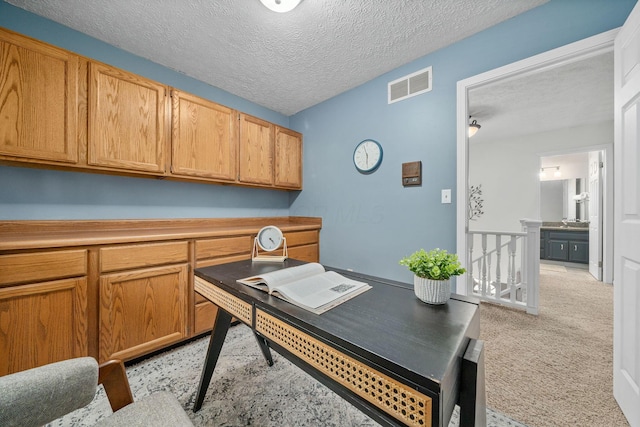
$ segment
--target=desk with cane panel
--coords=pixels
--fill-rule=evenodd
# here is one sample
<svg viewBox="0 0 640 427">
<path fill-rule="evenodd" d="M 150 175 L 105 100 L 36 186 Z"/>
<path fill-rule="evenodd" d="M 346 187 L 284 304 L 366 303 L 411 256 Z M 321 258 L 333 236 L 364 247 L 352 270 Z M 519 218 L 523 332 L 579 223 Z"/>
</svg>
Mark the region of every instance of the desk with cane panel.
<svg viewBox="0 0 640 427">
<path fill-rule="evenodd" d="M 482 342 L 477 340 L 479 333 L 479 307 L 477 301 L 456 295 L 443 306 L 429 306 L 416 298 L 411 285 L 332 268 L 347 277 L 370 283 L 372 289 L 320 315 L 312 313 L 255 289 L 235 282 L 239 279 L 301 264 L 298 260 L 289 259 L 283 263 L 253 263 L 249 260 L 197 269 L 195 273 L 195 290 L 222 308 L 218 311 L 193 411 L 201 407 L 232 318 L 236 318 L 253 329 L 259 345 L 269 365 L 273 364 L 270 349 L 275 350 L 382 425 L 447 426 L 456 403 L 460 405 L 461 425 L 482 425 L 484 421 L 484 364 Z"/>
</svg>

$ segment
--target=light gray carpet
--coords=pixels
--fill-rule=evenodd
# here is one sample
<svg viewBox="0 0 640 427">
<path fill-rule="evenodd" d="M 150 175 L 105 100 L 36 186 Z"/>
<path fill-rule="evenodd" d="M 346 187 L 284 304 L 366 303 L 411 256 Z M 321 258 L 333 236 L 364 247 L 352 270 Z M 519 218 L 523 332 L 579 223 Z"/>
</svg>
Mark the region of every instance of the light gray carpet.
<svg viewBox="0 0 640 427">
<path fill-rule="evenodd" d="M 489 304 L 481 305 L 481 337 L 485 342 L 486 388 L 488 405 L 533 427 L 584 426 L 629 426 L 613 396 L 613 286 L 594 280 L 587 270 L 570 268 L 550 269 L 540 267 L 540 303 L 539 316 L 532 316 L 523 312 Z"/>
<path fill-rule="evenodd" d="M 209 341 L 208 337 L 148 359 L 127 368 L 127 372 L 133 393 L 136 400 L 156 391 L 169 390 L 177 397 L 196 426 L 333 426 L 338 427 L 359 426 L 366 427 L 379 425 L 353 407 L 333 392 L 273 351 L 274 366 L 268 367 L 249 328 L 242 324 L 230 329 L 203 405 L 199 412 L 193 413 L 192 409 L 204 359 Z M 102 388 L 100 388 L 93 402 L 88 406 L 54 422 L 50 426 L 81 426 L 90 425 L 111 412 Z M 487 413 L 488 426 L 499 427 L 513 426 L 520 427 L 525 426 L 489 409 Z M 456 407 L 450 426 L 458 426 L 458 411 Z"/>
</svg>

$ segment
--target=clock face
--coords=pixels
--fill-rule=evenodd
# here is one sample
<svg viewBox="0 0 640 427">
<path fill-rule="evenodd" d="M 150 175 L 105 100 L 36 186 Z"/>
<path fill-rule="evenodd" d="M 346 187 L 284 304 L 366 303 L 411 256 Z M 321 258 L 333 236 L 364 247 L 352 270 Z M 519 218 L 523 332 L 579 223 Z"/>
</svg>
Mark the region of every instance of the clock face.
<svg viewBox="0 0 640 427">
<path fill-rule="evenodd" d="M 281 231 L 278 227 L 272 226 L 266 226 L 259 231 L 257 235 L 257 241 L 260 248 L 264 250 L 269 252 L 273 251 L 279 247 L 282 243 L 283 239 L 283 235 Z"/>
<path fill-rule="evenodd" d="M 353 157 L 354 164 L 357 170 L 362 173 L 372 173 L 379 167 L 382 161 L 383 153 L 381 145 L 377 142 L 373 140 L 364 140 L 358 144 L 354 152 Z"/>
</svg>

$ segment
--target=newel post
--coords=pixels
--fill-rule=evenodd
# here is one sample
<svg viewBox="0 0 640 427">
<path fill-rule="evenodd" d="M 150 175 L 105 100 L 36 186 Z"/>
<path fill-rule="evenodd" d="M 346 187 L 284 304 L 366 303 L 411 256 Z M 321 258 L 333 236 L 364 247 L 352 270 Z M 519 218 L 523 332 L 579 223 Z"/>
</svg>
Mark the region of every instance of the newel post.
<svg viewBox="0 0 640 427">
<path fill-rule="evenodd" d="M 527 291 L 527 313 L 537 315 L 539 304 L 539 282 L 540 260 L 539 256 L 540 252 L 540 228 L 543 221 L 530 219 L 521 219 L 522 231 L 527 233 L 526 244 L 523 248 L 524 261 L 523 266 L 523 277 L 526 281 Z"/>
</svg>

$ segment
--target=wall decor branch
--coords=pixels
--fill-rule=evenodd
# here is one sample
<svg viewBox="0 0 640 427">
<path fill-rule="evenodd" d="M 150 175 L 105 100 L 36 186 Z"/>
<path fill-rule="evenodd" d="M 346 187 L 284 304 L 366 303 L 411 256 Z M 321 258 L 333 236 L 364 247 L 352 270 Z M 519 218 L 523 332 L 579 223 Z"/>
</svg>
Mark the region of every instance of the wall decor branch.
<svg viewBox="0 0 640 427">
<path fill-rule="evenodd" d="M 475 186 L 470 186 L 469 191 L 468 216 L 468 220 L 476 220 L 484 214 L 483 207 L 484 201 L 482 197 L 482 193 L 481 184 Z"/>
</svg>

